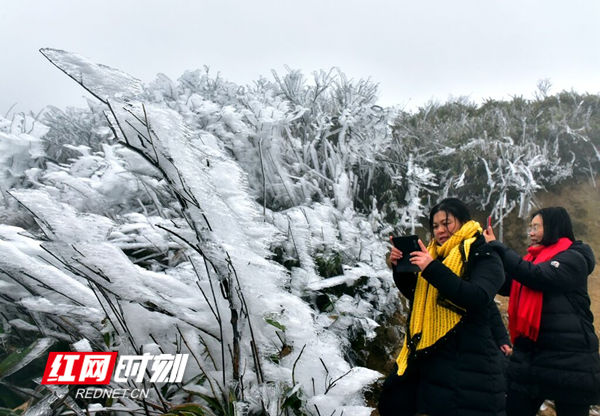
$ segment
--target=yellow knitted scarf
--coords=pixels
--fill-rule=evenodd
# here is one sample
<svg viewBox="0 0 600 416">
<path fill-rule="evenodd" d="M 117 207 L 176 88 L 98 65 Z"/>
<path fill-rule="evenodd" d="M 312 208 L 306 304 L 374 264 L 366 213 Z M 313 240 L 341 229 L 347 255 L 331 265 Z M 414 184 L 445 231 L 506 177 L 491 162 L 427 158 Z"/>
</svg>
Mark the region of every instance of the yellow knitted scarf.
<svg viewBox="0 0 600 416">
<path fill-rule="evenodd" d="M 407 367 L 409 357 L 416 352 L 432 346 L 449 332 L 460 322 L 462 315 L 453 309 L 439 304 L 438 290 L 427 282 L 419 273 L 417 280 L 409 325 L 402 349 L 397 359 L 398 369 L 398 375 L 403 375 Z M 445 242 L 440 246 L 433 241 L 428 245 L 428 250 L 433 259 L 443 258 L 442 263 L 458 276 L 462 277 L 464 270 L 463 257 L 460 251 L 460 244 L 464 246 L 464 256 L 468 259 L 471 244 L 475 241 L 477 233 L 482 231 L 480 224 L 475 221 L 470 221 L 465 224 Z"/>
</svg>

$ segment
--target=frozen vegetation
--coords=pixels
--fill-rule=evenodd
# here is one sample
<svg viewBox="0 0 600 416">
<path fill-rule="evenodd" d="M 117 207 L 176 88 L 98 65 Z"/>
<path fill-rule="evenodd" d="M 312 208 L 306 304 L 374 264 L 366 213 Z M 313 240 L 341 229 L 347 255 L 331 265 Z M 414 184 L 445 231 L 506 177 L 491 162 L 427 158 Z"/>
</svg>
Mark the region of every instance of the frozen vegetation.
<svg viewBox="0 0 600 416">
<path fill-rule="evenodd" d="M 42 54 L 95 97 L 86 109 L 47 109 L 39 118 L 17 113 L 0 118 L 0 183 L 3 198 L 0 208 L 0 304 L 4 361 L 0 365 L 0 387 L 5 407 L 15 407 L 30 399 L 28 415 L 107 410 L 159 415 L 191 401 L 199 415 L 257 415 L 368 416 L 371 412 L 363 394 L 382 374 L 366 367 L 377 328 L 403 307 L 384 261 L 389 233 L 411 233 L 423 227 L 428 207 L 443 196 L 458 195 L 477 209 L 491 211 L 499 224 L 513 209 L 525 216 L 537 190 L 579 174 L 594 177 L 599 167 L 600 98 L 567 93 L 550 96 L 544 84 L 536 101 L 488 102 L 479 107 L 461 100 L 440 105 L 432 104 L 413 114 L 376 105 L 376 84 L 348 79 L 338 70 L 315 72 L 309 80 L 296 70 L 242 87 L 211 74 L 208 69 L 186 72 L 175 82 L 161 74 L 148 86 L 125 73 L 64 51 L 44 49 Z M 73 349 L 139 354 L 191 353 L 183 382 L 153 389 L 145 402 L 126 399 L 91 405 L 73 401 L 64 389 L 51 389 L 38 384 L 48 351 Z M 397 344 L 380 348 L 391 355 Z"/>
</svg>

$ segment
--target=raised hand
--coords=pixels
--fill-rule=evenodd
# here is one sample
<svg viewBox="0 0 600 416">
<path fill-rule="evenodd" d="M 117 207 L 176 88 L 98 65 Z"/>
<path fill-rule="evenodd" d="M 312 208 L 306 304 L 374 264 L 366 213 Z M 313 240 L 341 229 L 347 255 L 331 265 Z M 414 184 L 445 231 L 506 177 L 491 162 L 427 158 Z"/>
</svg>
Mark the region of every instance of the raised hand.
<svg viewBox="0 0 600 416">
<path fill-rule="evenodd" d="M 422 272 L 433 260 L 426 247 L 423 242 L 419 238 L 418 243 L 421 250 L 419 251 L 415 251 L 410 253 L 411 258 L 410 260 L 411 264 L 417 265 Z"/>
<path fill-rule="evenodd" d="M 496 239 L 496 237 L 490 224 L 486 229 L 483 230 L 483 235 L 486 242 L 495 241 Z"/>
</svg>

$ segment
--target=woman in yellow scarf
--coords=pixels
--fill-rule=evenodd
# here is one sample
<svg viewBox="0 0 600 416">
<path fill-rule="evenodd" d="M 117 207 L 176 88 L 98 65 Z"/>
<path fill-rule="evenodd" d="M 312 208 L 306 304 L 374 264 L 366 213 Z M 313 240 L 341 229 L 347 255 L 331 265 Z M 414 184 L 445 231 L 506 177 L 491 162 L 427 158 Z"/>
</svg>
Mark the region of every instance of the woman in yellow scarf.
<svg viewBox="0 0 600 416">
<path fill-rule="evenodd" d="M 501 325 L 494 297 L 504 281 L 504 274 L 500 257 L 485 244 L 480 224 L 472 220 L 466 205 L 456 198 L 447 198 L 431 209 L 429 219 L 432 241 L 427 247 L 419 240 L 420 250 L 405 254 L 393 247 L 389 260 L 393 265 L 403 256 L 410 256 L 410 262 L 420 268 L 419 274 L 394 272 L 394 279 L 399 289 L 411 302 L 405 340 L 397 359 L 397 372 L 389 377 L 384 384 L 379 406 L 380 416 L 411 416 L 417 414 L 432 416 L 504 416 L 505 392 L 506 387 L 503 371 L 503 356 L 493 335 L 493 326 Z"/>
</svg>

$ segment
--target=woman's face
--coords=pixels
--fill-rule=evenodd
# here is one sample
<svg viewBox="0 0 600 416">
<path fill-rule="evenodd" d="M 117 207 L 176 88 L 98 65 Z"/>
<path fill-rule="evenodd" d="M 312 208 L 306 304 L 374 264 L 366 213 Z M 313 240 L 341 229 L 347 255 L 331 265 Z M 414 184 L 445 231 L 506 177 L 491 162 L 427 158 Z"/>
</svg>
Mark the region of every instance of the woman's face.
<svg viewBox="0 0 600 416">
<path fill-rule="evenodd" d="M 538 245 L 542 242 L 544 232 L 543 227 L 543 220 L 540 213 L 532 218 L 530 225 L 528 229 L 528 235 L 532 245 Z"/>
<path fill-rule="evenodd" d="M 442 245 L 446 241 L 457 231 L 462 227 L 462 225 L 459 220 L 455 218 L 452 214 L 445 211 L 438 211 L 433 217 L 432 227 L 434 239 L 438 245 Z"/>
</svg>

